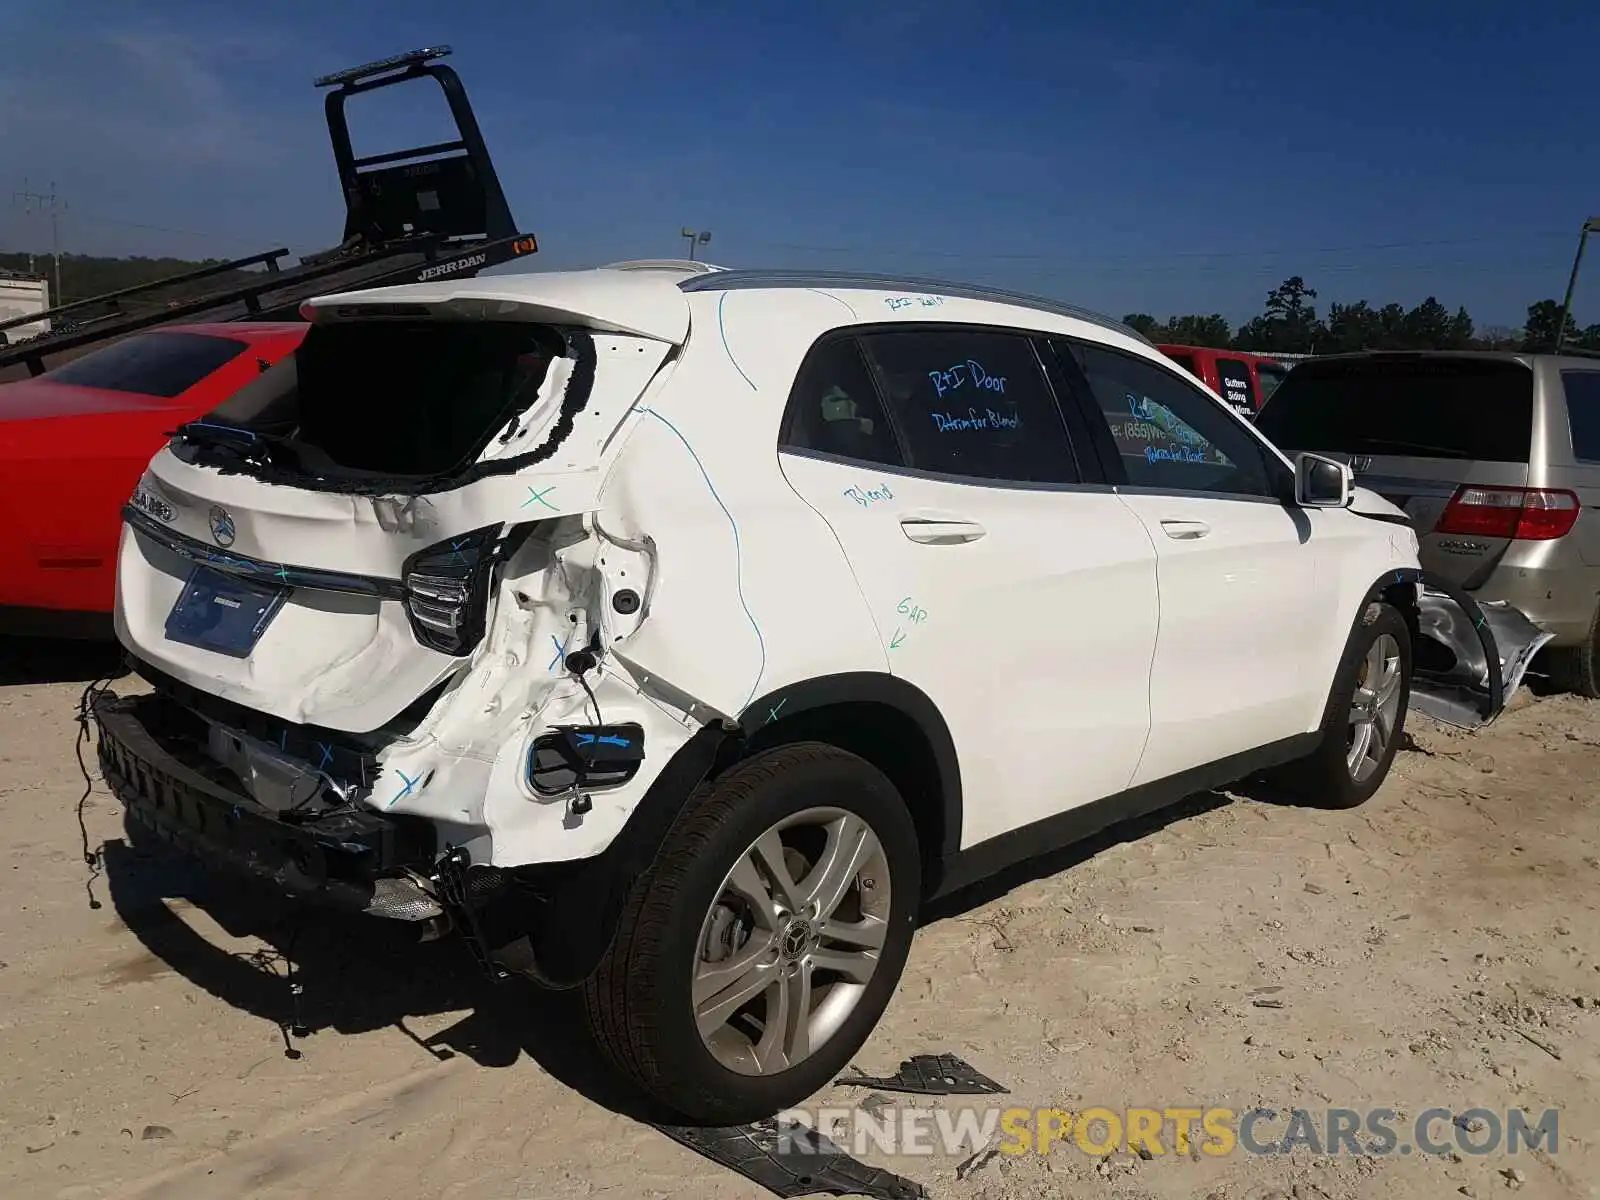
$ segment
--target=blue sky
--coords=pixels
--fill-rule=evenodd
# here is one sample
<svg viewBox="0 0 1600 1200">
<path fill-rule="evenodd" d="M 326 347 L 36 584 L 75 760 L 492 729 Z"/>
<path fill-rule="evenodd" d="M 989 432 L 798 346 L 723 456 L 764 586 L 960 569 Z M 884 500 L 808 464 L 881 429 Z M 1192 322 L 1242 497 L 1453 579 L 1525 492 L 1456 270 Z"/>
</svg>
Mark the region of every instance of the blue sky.
<svg viewBox="0 0 1600 1200">
<path fill-rule="evenodd" d="M 335 243 L 342 215 L 313 76 L 423 44 L 450 43 L 520 224 L 540 236 L 544 268 L 682 253 L 681 226 L 712 229 L 711 260 L 735 266 L 855 267 L 948 277 L 1042 292 L 1112 312 L 1255 314 L 1272 285 L 1298 272 L 1328 300 L 1465 303 L 1480 325 L 1518 324 L 1529 301 L 1562 293 L 1581 221 L 1600 212 L 1594 73 L 1600 65 L 1600 5 L 1567 0 L 1528 6 L 1473 0 L 1262 6 L 1145 3 L 1096 5 L 1094 16 L 1049 4 L 863 3 L 646 5 L 476 5 L 392 0 L 357 18 L 357 5 L 288 0 L 265 4 L 3 0 L 0 20 L 0 249 L 47 248 L 49 224 L 9 203 L 12 191 L 56 185 L 69 206 L 62 223 L 64 247 L 84 253 L 243 254 L 281 244 L 307 251 Z M 442 102 L 419 87 L 386 92 L 352 113 L 360 152 L 441 136 Z M 1600 252 L 1575 307 L 1581 323 L 1600 321 Z"/>
</svg>

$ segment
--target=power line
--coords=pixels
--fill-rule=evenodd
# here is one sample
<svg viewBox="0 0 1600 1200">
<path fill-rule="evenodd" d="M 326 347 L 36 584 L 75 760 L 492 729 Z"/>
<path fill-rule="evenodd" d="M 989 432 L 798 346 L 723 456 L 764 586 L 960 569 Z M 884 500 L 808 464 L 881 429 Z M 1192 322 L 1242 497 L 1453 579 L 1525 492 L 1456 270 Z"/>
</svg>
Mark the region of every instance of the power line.
<svg viewBox="0 0 1600 1200">
<path fill-rule="evenodd" d="M 1338 246 L 1261 249 L 1159 251 L 1138 255 L 1096 256 L 1086 261 L 1110 264 L 1145 260 L 1164 260 L 1178 258 L 1210 258 L 1288 257 L 1492 243 L 1505 244 L 1508 240 L 1503 234 L 1458 238 L 1353 244 Z M 958 251 L 885 247 L 881 245 L 847 246 L 766 242 L 774 249 L 823 254 L 930 258 L 964 260 L 1023 261 L 1085 261 L 1084 257 L 1060 252 L 1004 252 Z M 1538 231 L 1519 235 L 1526 239 L 1569 239 L 1570 231 Z"/>
<path fill-rule="evenodd" d="M 21 205 L 28 216 L 45 212 L 49 215 L 51 224 L 54 289 L 50 297 L 51 306 L 60 305 L 62 295 L 59 217 L 67 208 L 66 202 L 57 196 L 56 185 L 52 181 L 48 194 L 32 192 L 28 186 L 28 181 L 24 178 L 23 189 L 13 194 L 13 206 Z"/>
<path fill-rule="evenodd" d="M 79 220 L 86 220 L 92 223 L 112 225 L 121 227 L 201 238 L 224 242 L 241 242 L 242 238 L 202 231 L 149 224 L 95 214 L 79 212 L 77 216 Z"/>
</svg>

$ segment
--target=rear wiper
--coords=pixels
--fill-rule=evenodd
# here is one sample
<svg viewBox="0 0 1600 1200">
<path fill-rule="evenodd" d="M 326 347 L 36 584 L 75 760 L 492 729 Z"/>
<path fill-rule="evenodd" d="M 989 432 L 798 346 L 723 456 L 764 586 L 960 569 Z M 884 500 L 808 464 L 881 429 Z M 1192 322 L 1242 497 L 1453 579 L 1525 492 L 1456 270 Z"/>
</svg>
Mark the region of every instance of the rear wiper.
<svg viewBox="0 0 1600 1200">
<path fill-rule="evenodd" d="M 242 461 L 269 466 L 276 466 L 278 457 L 287 457 L 296 469 L 300 469 L 300 458 L 291 438 L 279 435 L 261 433 L 226 424 L 198 421 L 180 425 L 174 434 L 193 444 L 230 452 Z"/>
<path fill-rule="evenodd" d="M 174 435 L 192 443 L 223 446 L 243 451 L 257 449 L 264 439 L 252 431 L 229 425 L 195 420 L 181 425 L 174 431 Z"/>
</svg>

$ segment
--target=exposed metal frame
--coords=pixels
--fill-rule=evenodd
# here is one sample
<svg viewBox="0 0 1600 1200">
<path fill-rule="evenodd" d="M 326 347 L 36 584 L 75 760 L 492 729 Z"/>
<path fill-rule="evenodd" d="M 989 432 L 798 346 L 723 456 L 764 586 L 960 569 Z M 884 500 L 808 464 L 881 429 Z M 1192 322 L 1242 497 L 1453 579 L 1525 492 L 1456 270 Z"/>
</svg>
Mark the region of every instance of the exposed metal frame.
<svg viewBox="0 0 1600 1200">
<path fill-rule="evenodd" d="M 1129 336 L 1146 345 L 1153 345 L 1148 338 L 1132 328 L 1101 313 L 1057 300 L 995 288 L 933 279 L 838 271 L 816 271 L 792 269 L 735 269 L 715 272 L 680 281 L 677 287 L 686 292 L 783 288 L 825 288 L 832 287 L 879 290 L 899 290 L 1007 304 L 1080 320 Z"/>
</svg>

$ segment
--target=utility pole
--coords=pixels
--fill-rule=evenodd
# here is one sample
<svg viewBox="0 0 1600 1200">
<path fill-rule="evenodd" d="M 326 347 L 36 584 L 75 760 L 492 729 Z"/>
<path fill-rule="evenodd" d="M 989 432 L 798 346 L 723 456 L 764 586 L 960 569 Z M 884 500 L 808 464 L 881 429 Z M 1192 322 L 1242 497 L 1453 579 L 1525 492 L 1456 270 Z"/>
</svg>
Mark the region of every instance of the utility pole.
<svg viewBox="0 0 1600 1200">
<path fill-rule="evenodd" d="M 21 205 L 28 215 L 48 213 L 51 223 L 52 253 L 54 268 L 54 280 L 49 307 L 56 307 L 63 303 L 61 291 L 61 266 L 59 221 L 61 214 L 67 210 L 67 204 L 57 196 L 56 185 L 52 181 L 48 195 L 30 191 L 25 178 L 22 191 L 13 194 L 13 205 Z"/>
<path fill-rule="evenodd" d="M 684 226 L 679 235 L 686 239 L 688 243 L 690 261 L 695 261 L 696 245 L 703 246 L 710 242 L 712 235 L 710 230 L 696 231 Z"/>
<path fill-rule="evenodd" d="M 1600 233 L 1600 217 L 1591 217 L 1584 224 L 1582 230 L 1558 322 L 1554 350 L 1555 354 L 1561 354 L 1574 291 L 1584 253 L 1587 238 L 1590 233 Z"/>
</svg>

